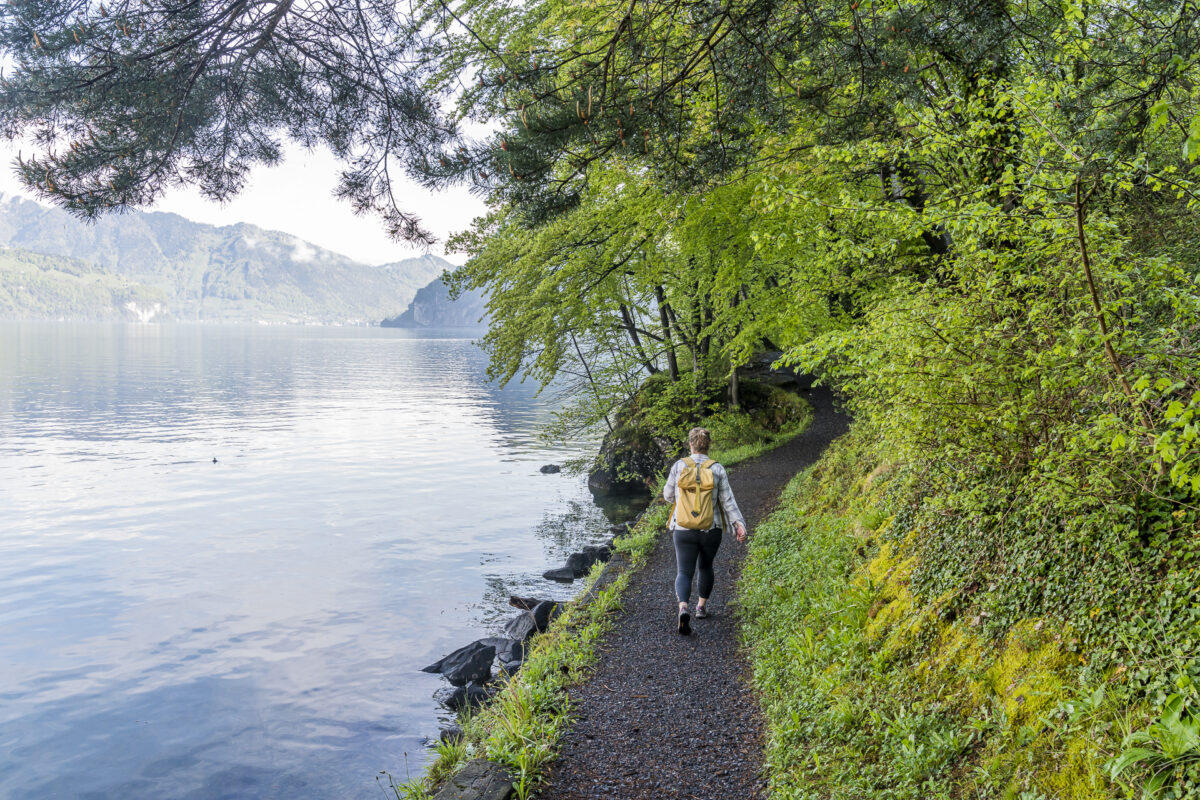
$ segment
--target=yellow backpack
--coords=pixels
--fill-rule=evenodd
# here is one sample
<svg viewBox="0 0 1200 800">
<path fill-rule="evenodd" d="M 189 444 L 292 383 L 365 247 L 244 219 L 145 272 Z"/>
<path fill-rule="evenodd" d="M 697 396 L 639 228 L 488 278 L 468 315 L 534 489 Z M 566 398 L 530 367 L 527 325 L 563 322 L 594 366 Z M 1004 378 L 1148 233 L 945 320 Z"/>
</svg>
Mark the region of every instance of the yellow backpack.
<svg viewBox="0 0 1200 800">
<path fill-rule="evenodd" d="M 697 530 L 708 530 L 712 528 L 714 519 L 713 492 L 715 485 L 715 477 L 711 469 L 716 462 L 710 459 L 698 464 L 690 459 L 683 459 L 685 467 L 681 470 L 677 483 L 677 497 L 675 507 L 675 521 L 678 528 Z"/>
</svg>

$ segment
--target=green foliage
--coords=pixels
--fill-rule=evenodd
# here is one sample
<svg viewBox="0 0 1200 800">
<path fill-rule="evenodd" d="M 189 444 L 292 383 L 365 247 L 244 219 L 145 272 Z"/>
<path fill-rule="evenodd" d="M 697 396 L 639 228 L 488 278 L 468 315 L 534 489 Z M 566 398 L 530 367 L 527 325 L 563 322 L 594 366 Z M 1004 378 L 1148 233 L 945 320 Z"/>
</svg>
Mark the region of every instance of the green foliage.
<svg viewBox="0 0 1200 800">
<path fill-rule="evenodd" d="M 274 130 L 329 144 L 354 163 L 343 190 L 361 209 L 382 211 L 402 235 L 420 232 L 385 201 L 391 147 L 431 185 L 467 180 L 489 199 L 491 212 L 452 243 L 471 258 L 456 285 L 486 291 L 493 325 L 485 339 L 495 377 L 564 386 L 577 402 L 558 429 L 599 426 L 669 444 L 705 415 L 721 433 L 753 440 L 769 421 L 730 413 L 739 371 L 760 350 L 811 370 L 840 391 L 860 424 L 859 439 L 802 483 L 808 496 L 764 528 L 746 589 L 759 648 L 758 681 L 773 723 L 769 760 L 780 796 L 977 797 L 1108 796 L 1113 775 L 1097 767 L 1124 748 L 1116 730 L 1137 731 L 1115 776 L 1151 792 L 1175 791 L 1192 767 L 1169 742 L 1192 717 L 1167 707 L 1200 644 L 1200 609 L 1193 578 L 1200 567 L 1200 287 L 1200 166 L 1200 11 L 1194 3 L 979 3 L 954 0 L 766 4 L 741 1 L 458 3 L 362 9 L 335 2 L 315 15 L 348 13 L 383 43 L 378 53 L 349 52 L 339 36 L 321 61 L 294 46 L 315 21 L 284 2 L 267 14 L 269 47 L 241 10 L 170 20 L 171 11 L 119 2 L 106 23 L 94 11 L 41 0 L 7 7 L 0 36 L 17 61 L 0 98 L 0 120 L 9 136 L 33 129 L 45 152 L 22 165 L 24 179 L 83 213 L 147 199 L 180 174 L 223 197 L 237 187 L 240 166 L 275 157 Z M 519 743 L 517 730 L 556 735 L 547 695 L 532 690 L 510 710 L 516 726 L 488 745 L 527 777 L 548 753 Z M 480 141 L 459 145 L 450 120 L 434 119 L 437 94 L 453 95 L 457 115 L 490 124 Z M 225 24 L 231 38 L 207 58 L 189 46 Z M 859 463 L 884 462 L 889 471 L 857 486 Z M 216 123 L 227 124 L 233 156 L 217 155 Z M 1085 714 L 1071 699 L 1107 687 Z M 80 78 L 105 59 L 98 92 Z"/>
<path fill-rule="evenodd" d="M 649 378 L 637 393 L 616 415 L 614 429 L 604 440 L 597 467 L 614 472 L 622 481 L 650 483 L 675 460 L 687 454 L 687 435 L 694 426 L 707 427 L 712 435 L 712 455 L 726 463 L 762 452 L 803 430 L 811 419 L 811 406 L 798 395 L 757 381 L 744 381 L 743 402 L 738 408 L 725 408 L 720 387 L 699 385 L 688 379 L 671 381 L 661 374 Z"/>
<path fill-rule="evenodd" d="M 1169 548 L 1148 555 L 1125 548 L 1118 569 L 1102 566 L 1092 543 L 1048 540 L 974 520 L 975 532 L 934 498 L 922 496 L 922 479 L 908 466 L 882 462 L 888 443 L 859 422 L 852 433 L 791 484 L 777 513 L 758 528 L 739 589 L 745 614 L 745 637 L 770 730 L 767 754 L 773 790 L 778 797 L 1000 797 L 1093 798 L 1120 796 L 1118 784 L 1149 797 L 1193 798 L 1197 790 L 1197 680 L 1194 559 Z M 991 559 L 998 550 L 1005 567 L 992 574 L 962 563 L 965 558 Z M 1097 519 L 1081 522 L 1081 530 L 1096 531 Z"/>
<path fill-rule="evenodd" d="M 1200 791 L 1200 722 L 1193 707 L 1178 693 L 1167 698 L 1159 718 L 1144 729 L 1129 733 L 1122 742 L 1122 752 L 1107 765 L 1112 777 L 1117 780 L 1134 767 L 1141 767 L 1142 773 L 1149 771 L 1149 777 L 1141 787 L 1142 796 L 1148 798 L 1171 797 L 1189 797 Z"/>
</svg>

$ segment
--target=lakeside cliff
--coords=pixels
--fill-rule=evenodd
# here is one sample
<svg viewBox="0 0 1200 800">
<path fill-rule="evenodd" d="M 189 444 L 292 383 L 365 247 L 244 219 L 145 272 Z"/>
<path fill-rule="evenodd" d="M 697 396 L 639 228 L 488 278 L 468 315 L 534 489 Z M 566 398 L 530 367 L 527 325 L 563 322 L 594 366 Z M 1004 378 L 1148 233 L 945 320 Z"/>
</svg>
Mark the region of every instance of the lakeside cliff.
<svg viewBox="0 0 1200 800">
<path fill-rule="evenodd" d="M 488 323 L 485 294 L 477 291 L 466 291 L 456 298 L 451 298 L 450 289 L 441 276 L 418 291 L 407 309 L 402 314 L 382 320 L 381 327 L 414 328 L 450 327 L 459 328 L 486 329 Z"/>
</svg>

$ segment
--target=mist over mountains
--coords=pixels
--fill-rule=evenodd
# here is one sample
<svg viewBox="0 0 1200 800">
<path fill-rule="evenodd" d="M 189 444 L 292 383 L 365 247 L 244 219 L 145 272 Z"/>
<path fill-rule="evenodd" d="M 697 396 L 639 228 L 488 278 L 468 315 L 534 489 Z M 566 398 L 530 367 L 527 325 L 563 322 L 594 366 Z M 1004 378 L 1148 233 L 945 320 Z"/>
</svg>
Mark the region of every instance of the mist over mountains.
<svg viewBox="0 0 1200 800">
<path fill-rule="evenodd" d="M 405 309 L 418 291 L 453 265 L 437 256 L 426 255 L 379 266 L 363 264 L 285 233 L 243 223 L 221 227 L 194 222 L 171 213 L 141 212 L 106 217 L 88 224 L 57 208 L 47 207 L 21 197 L 0 195 L 0 317 L 23 319 L 121 319 L 199 321 L 245 321 L 372 324 Z"/>
</svg>

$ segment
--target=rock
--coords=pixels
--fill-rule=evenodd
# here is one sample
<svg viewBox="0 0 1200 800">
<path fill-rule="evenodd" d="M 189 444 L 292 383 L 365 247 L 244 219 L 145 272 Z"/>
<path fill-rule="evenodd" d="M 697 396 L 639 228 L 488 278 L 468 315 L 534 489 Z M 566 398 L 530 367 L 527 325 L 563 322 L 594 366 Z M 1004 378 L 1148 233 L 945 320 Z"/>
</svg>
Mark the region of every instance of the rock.
<svg viewBox="0 0 1200 800">
<path fill-rule="evenodd" d="M 491 677 L 491 666 L 496 657 L 496 647 L 485 640 L 479 640 L 455 651 L 436 662 L 422 669 L 423 673 L 441 673 L 453 686 L 462 686 L 470 682 L 485 682 Z"/>
<path fill-rule="evenodd" d="M 585 546 L 583 553 L 591 562 L 588 566 L 589 570 L 592 564 L 599 562 L 606 562 L 611 556 L 611 547 L 605 544 L 599 545 Z"/>
<path fill-rule="evenodd" d="M 443 706 L 450 709 L 455 709 L 465 696 L 465 687 L 441 687 L 433 693 L 434 700 Z"/>
<path fill-rule="evenodd" d="M 512 640 L 512 645 L 503 652 L 499 654 L 500 667 L 503 672 L 510 676 L 515 674 L 523 665 L 525 661 L 527 653 L 527 643 L 523 641 Z"/>
<path fill-rule="evenodd" d="M 524 610 L 530 610 L 543 600 L 535 598 L 524 598 L 516 596 L 510 596 L 509 600 L 509 604 L 514 607 Z"/>
<path fill-rule="evenodd" d="M 564 567 L 548 571 L 542 574 L 544 578 L 562 582 L 570 582 L 575 579 L 585 577 L 596 562 L 606 562 L 611 556 L 612 549 L 608 543 L 603 545 L 587 546 L 581 551 L 570 555 Z"/>
<path fill-rule="evenodd" d="M 490 637 L 479 641 L 495 646 L 496 657 L 502 666 L 516 662 L 523 662 L 525 655 L 525 640 L 502 637 Z M 514 670 L 508 669 L 510 673 Z"/>
<path fill-rule="evenodd" d="M 518 640 L 509 640 L 509 644 L 502 650 L 498 650 L 498 656 L 500 663 L 502 669 L 510 675 L 516 672 L 523 664 L 525 660 L 527 652 L 527 642 Z"/>
<path fill-rule="evenodd" d="M 577 552 L 570 555 L 567 560 L 565 568 L 573 571 L 573 577 L 578 578 L 585 576 L 594 562 L 594 558 L 589 557 L 585 552 Z"/>
<path fill-rule="evenodd" d="M 458 724 L 452 724 L 440 732 L 439 737 L 440 741 L 447 744 L 454 744 L 462 741 L 465 735 L 463 730 Z"/>
<path fill-rule="evenodd" d="M 452 688 L 444 688 L 434 693 L 435 699 L 448 709 L 458 712 L 476 709 L 489 701 L 496 692 L 495 688 L 487 687 L 475 682 L 470 682 L 465 685 Z"/>
<path fill-rule="evenodd" d="M 505 631 L 511 638 L 523 642 L 536 633 L 544 632 L 548 628 L 550 623 L 560 612 L 560 607 L 558 603 L 551 601 L 543 601 L 532 609 L 515 617 L 506 624 Z"/>
<path fill-rule="evenodd" d="M 611 494 L 643 493 L 657 479 L 658 473 L 683 449 L 681 444 L 650 435 L 647 431 L 632 425 L 621 425 L 604 436 L 594 469 L 589 473 L 588 486 L 594 493 Z"/>
<path fill-rule="evenodd" d="M 561 472 L 561 467 L 558 465 L 552 464 L 543 465 L 540 469 L 540 472 L 544 474 L 556 474 Z"/>
<path fill-rule="evenodd" d="M 514 639 L 523 641 L 531 637 L 537 632 L 535 623 L 531 612 L 527 612 L 519 615 L 510 620 L 505 626 L 505 630 L 506 634 Z"/>
<path fill-rule="evenodd" d="M 574 581 L 576 572 L 572 569 L 563 567 L 547 571 L 543 573 L 543 578 L 563 583 L 570 583 Z"/>
<path fill-rule="evenodd" d="M 561 614 L 562 609 L 560 603 L 553 601 L 544 601 L 530 611 L 534 619 L 539 632 L 543 632 L 549 628 L 551 622 Z"/>
<path fill-rule="evenodd" d="M 501 766 L 480 757 L 471 761 L 459 772 L 447 780 L 435 796 L 433 800 L 510 800 L 514 795 L 514 789 L 510 778 Z"/>
</svg>

